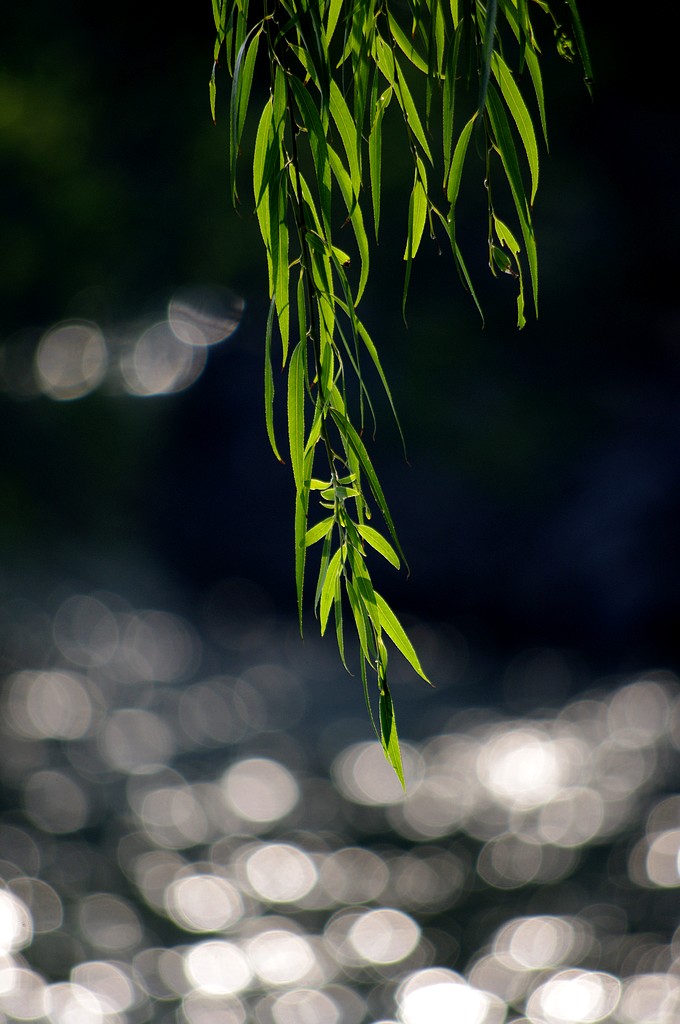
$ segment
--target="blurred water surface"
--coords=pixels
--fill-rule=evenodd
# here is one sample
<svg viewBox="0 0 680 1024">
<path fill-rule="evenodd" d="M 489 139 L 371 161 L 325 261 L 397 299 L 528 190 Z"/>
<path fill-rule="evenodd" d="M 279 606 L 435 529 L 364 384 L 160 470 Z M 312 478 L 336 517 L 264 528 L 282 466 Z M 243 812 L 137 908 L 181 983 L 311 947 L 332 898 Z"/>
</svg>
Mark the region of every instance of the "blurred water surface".
<svg viewBox="0 0 680 1024">
<path fill-rule="evenodd" d="M 174 1022 L 181 1024 L 388 1024 L 499 1024 L 505 1020 L 539 1024 L 672 1024 L 680 1018 L 680 795 L 675 790 L 680 742 L 680 685 L 672 673 L 661 670 L 594 684 L 567 700 L 542 702 L 565 665 L 556 652 L 529 652 L 506 671 L 506 706 L 473 702 L 475 666 L 462 637 L 425 622 L 412 624 L 439 688 L 434 693 L 405 675 L 394 680 L 408 786 L 404 795 L 361 719 L 361 685 L 338 668 L 333 647 L 272 613 L 254 584 L 226 579 L 191 616 L 161 607 L 139 607 L 122 593 L 58 589 L 41 600 L 13 597 L 0 606 L 2 676 L 0 875 L 0 1020 L 64 1024 Z M 511 710 L 513 690 L 522 694 L 523 713 Z"/>
</svg>

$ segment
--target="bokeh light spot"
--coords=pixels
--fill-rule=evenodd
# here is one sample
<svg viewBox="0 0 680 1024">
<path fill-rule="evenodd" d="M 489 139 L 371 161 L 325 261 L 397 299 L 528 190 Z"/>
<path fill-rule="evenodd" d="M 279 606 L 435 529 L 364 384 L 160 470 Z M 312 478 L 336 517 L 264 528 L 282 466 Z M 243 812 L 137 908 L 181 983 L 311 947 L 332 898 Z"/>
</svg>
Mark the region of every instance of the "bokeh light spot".
<svg viewBox="0 0 680 1024">
<path fill-rule="evenodd" d="M 411 974 L 400 986 L 397 993 L 400 1020 L 405 1024 L 450 1024 L 454 1021 L 458 1024 L 501 1024 L 506 1015 L 506 1004 L 493 994 L 476 989 L 454 972 L 443 968 L 431 968 Z"/>
<path fill-rule="evenodd" d="M 31 914 L 24 902 L 11 892 L 4 890 L 0 890 L 0 953 L 12 952 L 21 949 L 30 944 L 33 937 L 33 922 Z"/>
<path fill-rule="evenodd" d="M 609 1017 L 618 1002 L 621 988 L 619 980 L 609 973 L 568 969 L 558 973 L 537 988 L 530 996 L 527 1006 L 527 1017 L 543 1024 L 594 1024 Z"/>
<path fill-rule="evenodd" d="M 293 775 L 284 766 L 273 760 L 266 758 L 249 758 L 240 761 L 227 770 L 222 779 L 222 784 L 226 799 L 230 807 L 245 820 L 258 825 L 266 826 L 287 816 L 297 803 L 299 796 L 299 787 Z"/>
<path fill-rule="evenodd" d="M 155 324 L 144 331 L 134 344 L 131 350 L 121 358 L 121 370 L 126 388 L 133 395 L 147 397 L 173 394 L 185 390 L 199 377 L 205 365 L 206 351 L 204 346 L 185 344 L 177 335 L 168 320 Z"/>
<path fill-rule="evenodd" d="M 73 321 L 54 326 L 42 336 L 36 351 L 35 360 L 35 372 L 40 388 L 50 397 L 62 402 L 83 397 L 98 386 L 106 374 L 108 360 L 107 347 L 99 329 L 95 324 L 83 321 Z"/>
<path fill-rule="evenodd" d="M 410 916 L 398 910 L 382 908 L 369 911 L 358 917 L 349 930 L 348 939 L 360 957 L 367 961 L 378 964 L 386 964 L 395 963 L 404 959 L 411 954 L 420 940 L 420 928 Z"/>
<path fill-rule="evenodd" d="M 166 893 L 166 905 L 169 915 L 177 924 L 191 932 L 212 932 L 227 929 L 240 919 L 244 910 L 240 894 L 236 888 L 227 880 L 218 876 L 207 874 L 191 874 L 186 877 L 176 879 L 169 886 Z"/>
<path fill-rule="evenodd" d="M 240 992 L 251 983 L 252 971 L 247 958 L 240 948 L 234 943 L 222 940 L 208 940 L 189 947 L 185 957 L 185 970 L 191 985 L 210 995 L 226 995 Z"/>
</svg>

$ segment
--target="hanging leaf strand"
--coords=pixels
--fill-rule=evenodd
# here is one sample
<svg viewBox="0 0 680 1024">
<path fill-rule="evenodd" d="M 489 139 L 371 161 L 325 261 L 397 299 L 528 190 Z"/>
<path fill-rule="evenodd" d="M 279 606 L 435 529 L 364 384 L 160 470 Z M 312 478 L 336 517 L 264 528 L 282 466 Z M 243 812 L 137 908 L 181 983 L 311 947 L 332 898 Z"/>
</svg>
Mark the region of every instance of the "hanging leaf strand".
<svg viewBox="0 0 680 1024">
<path fill-rule="evenodd" d="M 398 570 L 405 560 L 387 502 L 363 438 L 365 414 L 373 408 L 361 367 L 366 358 L 379 377 L 396 420 L 396 411 L 376 346 L 357 310 L 371 273 L 367 216 L 377 239 L 380 227 L 383 132 L 386 119 L 401 123 L 412 174 L 405 228 L 403 310 L 405 315 L 411 271 L 428 226 L 431 235 L 438 225 L 447 239 L 459 277 L 482 313 L 457 236 L 456 219 L 464 170 L 473 152 L 481 153 L 488 208 L 488 249 L 490 271 L 510 275 L 517 284 L 517 324 L 524 326 L 528 299 L 538 312 L 538 263 L 532 211 L 539 183 L 539 137 L 548 145 L 540 53 L 532 15 L 551 19 L 559 53 L 569 60 L 579 59 L 589 88 L 592 76 L 589 53 L 575 0 L 392 0 L 266 0 L 255 8 L 246 0 L 212 0 L 216 34 L 210 90 L 211 116 L 216 117 L 216 69 L 222 59 L 230 75 L 229 131 L 231 196 L 238 204 L 237 171 L 247 122 L 256 124 L 252 161 L 253 206 L 265 248 L 271 306 L 265 332 L 265 423 L 274 456 L 284 462 L 274 428 L 276 351 L 287 377 L 288 455 L 295 485 L 294 544 L 298 613 L 302 629 L 307 560 L 310 549 L 320 552 L 313 605 L 323 635 L 333 618 L 340 657 L 346 667 L 346 620 L 352 624 L 359 646 L 360 673 L 370 720 L 402 785 L 405 781 L 388 678 L 388 641 L 426 682 L 430 682 L 399 619 L 373 585 L 368 558 L 379 557 Z M 252 110 L 261 84 L 260 69 L 268 78 L 267 96 L 259 112 Z M 378 714 L 373 713 L 371 678 L 377 690 Z M 440 139 L 433 145 L 437 104 Z"/>
</svg>

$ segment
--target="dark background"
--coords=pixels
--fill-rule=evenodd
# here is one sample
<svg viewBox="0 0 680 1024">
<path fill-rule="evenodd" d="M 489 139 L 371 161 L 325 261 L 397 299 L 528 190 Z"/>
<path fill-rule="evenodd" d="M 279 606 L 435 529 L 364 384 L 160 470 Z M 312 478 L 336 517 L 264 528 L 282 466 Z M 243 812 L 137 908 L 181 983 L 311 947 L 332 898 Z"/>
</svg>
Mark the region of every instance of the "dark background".
<svg viewBox="0 0 680 1024">
<path fill-rule="evenodd" d="M 639 26 L 581 5 L 596 74 L 592 103 L 578 72 L 552 55 L 550 35 L 544 43 L 550 139 L 535 211 L 541 276 L 540 319 L 516 331 L 513 283 L 490 277 L 486 264 L 482 172 L 469 182 L 463 242 L 487 317 L 483 327 L 447 256 L 426 240 L 413 272 L 406 330 L 400 317 L 406 201 L 396 156 L 387 160 L 384 230 L 362 312 L 381 351 L 408 445 L 408 465 L 386 404 L 378 402 L 378 434 L 372 450 L 410 565 L 410 575 L 380 576 L 381 588 L 403 615 L 452 623 L 472 642 L 504 659 L 531 646 L 573 650 L 598 672 L 679 665 L 680 555 L 677 538 L 680 507 L 680 308 L 677 285 L 677 104 L 670 69 L 647 49 Z M 156 309 L 177 286 L 195 283 L 227 284 L 246 298 L 246 315 L 234 338 L 211 350 L 206 371 L 192 388 L 176 396 L 144 400 L 100 390 L 71 404 L 6 388 L 0 399 L 0 594 L 53 585 L 57 581 L 133 592 L 135 599 L 189 609 L 225 577 L 240 576 L 258 583 L 281 612 L 294 614 L 290 471 L 275 462 L 265 436 L 262 396 L 262 343 L 267 304 L 262 252 L 247 200 L 238 216 L 229 201 L 225 86 L 217 128 L 211 124 L 207 88 L 214 36 L 210 4 L 192 4 L 179 16 L 141 5 L 98 6 L 74 2 L 13 7 L 5 13 L 0 52 L 0 345 L 5 353 L 66 316 L 89 316 L 108 330 Z M 242 195 L 248 198 L 248 158 L 244 158 Z"/>
</svg>

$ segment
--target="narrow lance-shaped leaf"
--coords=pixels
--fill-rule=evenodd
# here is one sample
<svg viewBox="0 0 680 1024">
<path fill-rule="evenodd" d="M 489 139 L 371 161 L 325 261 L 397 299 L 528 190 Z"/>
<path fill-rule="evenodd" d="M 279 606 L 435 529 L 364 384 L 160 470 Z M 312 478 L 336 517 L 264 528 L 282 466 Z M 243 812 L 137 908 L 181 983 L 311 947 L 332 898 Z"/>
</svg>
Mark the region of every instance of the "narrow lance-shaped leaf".
<svg viewBox="0 0 680 1024">
<path fill-rule="evenodd" d="M 381 192 L 382 137 L 382 122 L 384 114 L 391 99 L 393 90 L 390 85 L 382 94 L 376 104 L 375 113 L 369 137 L 369 163 L 375 236 L 377 241 L 379 231 Z"/>
<path fill-rule="evenodd" d="M 330 611 L 336 596 L 336 586 L 343 562 L 343 550 L 340 546 L 332 556 L 329 562 L 321 592 L 320 607 L 320 631 L 323 636 L 325 632 Z"/>
<path fill-rule="evenodd" d="M 296 489 L 299 493 L 305 484 L 304 473 L 305 452 L 304 447 L 305 432 L 304 415 L 305 376 L 305 340 L 301 339 L 296 345 L 291 354 L 288 371 L 288 399 L 287 404 L 289 443 L 292 468 Z"/>
<path fill-rule="evenodd" d="M 428 64 L 415 47 L 414 40 L 406 35 L 399 23 L 393 15 L 391 11 L 388 11 L 388 18 L 390 30 L 395 41 L 407 58 L 418 70 L 427 75 L 429 73 Z"/>
<path fill-rule="evenodd" d="M 450 163 L 453 140 L 453 133 L 455 110 L 456 85 L 458 72 L 458 61 L 462 36 L 462 31 L 456 30 L 455 34 L 449 45 L 449 51 L 447 57 L 442 92 L 442 141 L 444 165 L 447 174 Z"/>
<path fill-rule="evenodd" d="M 536 245 L 529 211 L 514 143 L 505 111 L 499 96 L 490 82 L 487 97 L 487 105 L 496 142 L 496 147 L 502 162 L 514 201 L 520 224 L 529 266 L 536 314 L 538 314 L 538 278 Z"/>
<path fill-rule="evenodd" d="M 328 532 L 324 540 L 320 562 L 317 583 L 314 600 L 314 610 L 316 614 L 320 602 L 322 590 L 331 556 L 331 551 L 332 535 Z M 335 522 L 334 516 L 332 521 Z"/>
<path fill-rule="evenodd" d="M 387 653 L 383 645 L 378 669 L 379 677 L 379 713 L 381 732 L 381 742 L 386 759 L 392 766 L 403 789 L 406 788 L 393 704 L 387 680 Z"/>
<path fill-rule="evenodd" d="M 523 98 L 517 86 L 507 65 L 499 54 L 492 54 L 492 69 L 504 99 L 513 117 L 523 144 L 529 165 L 532 182 L 530 204 L 533 204 L 538 186 L 539 176 L 539 165 L 538 150 L 532 120 Z"/>
<path fill-rule="evenodd" d="M 372 492 L 385 520 L 400 557 L 404 558 L 403 552 L 399 543 L 394 525 L 383 491 L 364 445 L 361 439 L 347 417 L 337 408 L 332 407 L 330 411 L 342 434 L 343 438 L 356 455 L 361 467 L 367 478 Z"/>
<path fill-rule="evenodd" d="M 395 57 L 395 66 L 397 73 L 397 83 L 396 96 L 407 123 L 431 164 L 433 163 L 432 155 L 422 123 L 405 78 Z"/>
<path fill-rule="evenodd" d="M 330 0 L 328 7 L 328 12 L 325 33 L 326 48 L 330 46 L 337 24 L 342 7 L 343 0 Z"/>
<path fill-rule="evenodd" d="M 265 370 L 264 396 L 265 400 L 265 418 L 267 434 L 273 452 L 280 463 L 284 461 L 278 450 L 274 429 L 274 416 L 273 412 L 275 392 L 271 351 L 271 344 L 273 324 L 275 313 L 275 304 L 272 298 L 269 309 L 265 333 L 265 358 L 264 362 Z"/>
<path fill-rule="evenodd" d="M 321 215 L 326 236 L 330 237 L 331 223 L 331 175 L 325 133 L 319 113 L 309 92 L 298 78 L 291 77 L 291 86 L 306 129 L 314 163 Z"/>
<path fill-rule="evenodd" d="M 496 30 L 497 0 L 488 0 L 486 7 L 484 19 L 484 34 L 482 52 L 482 65 L 480 73 L 480 84 L 477 111 L 480 115 L 485 106 L 490 73 L 491 62 L 494 48 L 494 39 Z"/>
<path fill-rule="evenodd" d="M 335 516 L 330 516 L 322 520 L 307 530 L 306 537 L 306 547 L 311 546 L 327 536 L 332 529 L 335 522 Z M 310 488 L 311 490 L 311 481 Z"/>
<path fill-rule="evenodd" d="M 582 64 L 584 71 L 586 85 L 589 91 L 592 94 L 593 71 L 589 51 L 576 1 L 577 0 L 566 0 L 571 13 L 572 23 Z"/>
<path fill-rule="evenodd" d="M 407 264 L 404 279 L 402 302 L 402 316 L 406 319 L 405 311 L 410 278 L 412 261 L 419 248 L 426 220 L 428 207 L 426 171 L 421 159 L 417 156 L 414 177 L 414 183 L 410 198 L 409 205 L 406 246 L 403 257 Z"/>
<path fill-rule="evenodd" d="M 397 569 L 400 567 L 400 561 L 398 556 L 387 540 L 375 529 L 365 524 L 359 523 L 357 527 L 359 534 L 379 553 Z"/>
<path fill-rule="evenodd" d="M 248 36 L 242 45 L 237 56 L 233 72 L 230 111 L 230 157 L 232 192 L 232 201 L 236 202 L 237 197 L 236 186 L 236 164 L 249 101 L 253 78 L 255 62 L 257 54 L 261 31 L 261 26 L 256 26 L 253 30 L 253 37 L 248 44 Z"/>
<path fill-rule="evenodd" d="M 361 210 L 352 188 L 350 179 L 340 159 L 331 146 L 328 146 L 328 153 L 333 174 L 337 181 L 347 209 L 358 246 L 360 259 L 360 277 L 356 292 L 355 305 L 358 305 L 365 288 L 368 279 L 369 265 L 369 247 Z"/>
<path fill-rule="evenodd" d="M 546 148 L 549 148 L 543 83 L 540 65 L 537 52 L 534 48 L 533 37 L 530 22 L 527 26 L 528 37 L 526 39 L 520 24 L 521 13 L 518 13 L 514 0 L 500 0 L 500 8 L 509 23 L 516 38 L 521 42 L 527 43 L 531 38 L 531 45 L 526 45 L 523 51 L 523 60 L 527 67 L 531 78 L 538 107 L 542 132 Z M 526 8 L 529 0 L 523 0 L 522 6 Z"/>
<path fill-rule="evenodd" d="M 353 580 L 345 575 L 345 587 L 355 624 L 363 658 L 372 665 L 374 656 L 371 622 L 364 605 L 357 594 Z"/>
<path fill-rule="evenodd" d="M 342 594 L 341 579 L 340 575 L 336 581 L 336 590 L 334 602 L 335 619 L 336 637 L 338 649 L 343 666 L 347 669 L 347 665 L 345 656 L 344 633 L 342 602 Z"/>
<path fill-rule="evenodd" d="M 415 257 L 419 248 L 426 220 L 428 204 L 427 193 L 427 177 L 425 167 L 421 160 L 417 157 L 413 188 L 410 199 L 408 220 L 407 241 L 403 258 L 409 262 Z"/>
<path fill-rule="evenodd" d="M 289 238 L 287 217 L 288 213 L 288 202 L 285 171 L 281 171 L 276 185 L 269 189 L 270 211 L 271 250 L 274 281 L 274 293 L 278 322 L 282 345 L 282 361 L 284 365 L 287 359 L 289 340 L 290 318 L 289 279 Z"/>
<path fill-rule="evenodd" d="M 395 645 L 421 678 L 431 684 L 420 663 L 414 648 L 407 636 L 397 617 L 384 599 L 378 592 L 374 591 L 379 613 L 381 625 Z"/>
<path fill-rule="evenodd" d="M 460 187 L 465 159 L 471 135 L 477 116 L 476 112 L 466 124 L 462 130 L 455 148 L 448 173 L 446 185 L 447 189 L 447 195 L 452 211 L 455 206 Z"/>
<path fill-rule="evenodd" d="M 330 102 L 329 107 L 331 116 L 336 125 L 341 138 L 347 159 L 352 189 L 354 196 L 352 207 L 357 202 L 361 183 L 361 177 L 357 139 L 357 133 L 355 124 L 346 102 L 336 82 L 332 80 L 330 90 Z"/>
<path fill-rule="evenodd" d="M 375 721 L 371 704 L 368 683 L 366 668 L 367 663 L 371 664 L 368 658 L 361 657 L 360 661 L 361 675 L 365 702 L 370 722 L 377 739 L 381 742 L 381 733 L 378 728 Z"/>
</svg>

